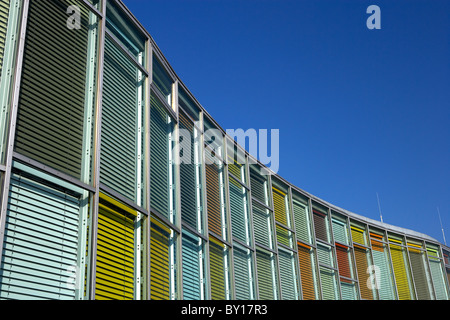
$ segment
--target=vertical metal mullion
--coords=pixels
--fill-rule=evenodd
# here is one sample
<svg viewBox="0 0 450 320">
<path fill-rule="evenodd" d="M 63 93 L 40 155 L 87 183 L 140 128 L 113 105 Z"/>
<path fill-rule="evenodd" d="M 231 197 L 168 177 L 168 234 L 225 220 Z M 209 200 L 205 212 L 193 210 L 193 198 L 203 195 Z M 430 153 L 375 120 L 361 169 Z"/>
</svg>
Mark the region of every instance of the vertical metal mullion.
<svg viewBox="0 0 450 320">
<path fill-rule="evenodd" d="M 21 14 L 16 64 L 14 71 L 14 85 L 11 98 L 10 121 L 6 150 L 6 158 L 5 169 L 3 179 L 3 189 L 1 193 L 0 230 L 0 257 L 2 257 L 3 251 L 3 245 L 5 230 L 8 202 L 10 181 L 12 172 L 13 154 L 14 148 L 19 99 L 21 83 L 22 70 L 25 46 L 29 7 L 29 0 L 23 0 L 22 15 Z"/>
<path fill-rule="evenodd" d="M 98 225 L 100 182 L 100 160 L 101 138 L 102 116 L 103 90 L 103 86 L 105 43 L 106 21 L 106 1 L 102 1 L 102 9 L 103 17 L 100 21 L 100 27 L 98 65 L 97 98 L 96 127 L 94 166 L 93 172 L 95 192 L 93 199 L 93 204 L 91 230 L 92 242 L 91 240 L 90 275 L 90 285 L 86 286 L 90 288 L 89 293 L 89 297 L 91 300 L 95 300 L 96 279 L 97 244 Z"/>
</svg>

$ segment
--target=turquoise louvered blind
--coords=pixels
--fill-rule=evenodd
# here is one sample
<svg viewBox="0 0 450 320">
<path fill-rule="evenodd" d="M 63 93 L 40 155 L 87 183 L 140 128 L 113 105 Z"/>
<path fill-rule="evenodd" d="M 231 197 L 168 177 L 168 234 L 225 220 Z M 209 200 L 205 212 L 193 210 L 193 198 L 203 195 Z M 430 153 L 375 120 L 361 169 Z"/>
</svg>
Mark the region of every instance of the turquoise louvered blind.
<svg viewBox="0 0 450 320">
<path fill-rule="evenodd" d="M 251 240 L 250 237 L 249 230 L 248 215 L 247 192 L 244 187 L 239 184 L 236 180 L 230 177 L 229 182 L 229 191 L 232 232 L 232 236 L 249 245 Z"/>
<path fill-rule="evenodd" d="M 100 182 L 134 202 L 138 202 L 138 185 L 141 185 L 141 164 L 138 158 L 142 156 L 142 150 L 138 145 L 143 145 L 142 110 L 142 89 L 143 81 L 137 68 L 107 36 L 105 46 L 102 123 Z"/>
<path fill-rule="evenodd" d="M 375 239 L 371 239 L 372 250 L 373 262 L 375 266 L 378 266 L 380 274 L 377 280 L 378 285 L 378 295 L 380 300 L 391 300 L 395 299 L 395 294 L 393 286 L 389 257 L 388 253 L 386 249 L 386 245 L 380 242 Z"/>
<path fill-rule="evenodd" d="M 183 293 L 183 300 L 199 300 L 204 298 L 204 278 L 203 280 L 204 269 L 202 261 L 203 257 L 203 252 L 202 245 L 199 238 L 183 230 L 182 247 Z"/>
<path fill-rule="evenodd" d="M 200 146 L 198 136 L 198 132 L 191 121 L 182 111 L 179 114 L 180 124 L 179 122 L 180 132 L 180 179 L 181 215 L 182 221 L 186 223 L 195 229 L 201 232 L 202 222 L 201 220 L 202 204 L 200 185 L 201 181 L 200 168 Z"/>
<path fill-rule="evenodd" d="M 295 222 L 296 233 L 297 239 L 298 239 L 311 244 L 312 242 L 310 219 L 308 208 L 308 206 L 301 202 L 296 200 L 294 195 L 293 204 L 293 210 Z"/>
<path fill-rule="evenodd" d="M 30 2 L 23 67 L 16 134 L 15 151 L 74 177 L 88 182 L 89 178 L 85 171 L 90 164 L 90 149 L 92 144 L 93 104 L 95 92 L 95 70 L 96 24 L 90 22 L 90 15 L 84 8 L 81 13 L 81 29 L 75 31 L 67 28 L 67 8 L 72 4 L 79 4 L 80 9 L 86 7 L 77 1 L 54 0 L 44 1 L 34 0 Z"/>
<path fill-rule="evenodd" d="M 295 266 L 296 260 L 294 254 L 291 252 L 285 252 L 284 250 L 280 250 L 278 255 L 280 272 L 280 278 L 282 297 L 283 300 L 298 300 L 297 282 L 296 269 L 296 264 Z"/>
<path fill-rule="evenodd" d="M 247 300 L 254 299 L 253 287 L 254 287 L 252 272 L 252 258 L 251 254 L 249 250 L 237 248 L 239 247 L 235 245 L 233 249 L 234 267 L 235 288 L 236 294 L 236 300 Z"/>
<path fill-rule="evenodd" d="M 276 263 L 276 259 L 274 255 L 270 253 L 260 250 L 256 250 L 257 274 L 259 293 L 259 300 L 273 300 L 277 299 L 277 278 L 275 265 Z"/>
<path fill-rule="evenodd" d="M 442 263 L 440 260 L 432 257 L 430 257 L 429 262 L 432 280 L 434 288 L 436 300 L 447 300 L 448 298 L 447 286 L 446 286 L 443 272 Z"/>
<path fill-rule="evenodd" d="M 79 263 L 82 256 L 78 248 L 86 248 L 85 229 L 81 228 L 80 217 L 81 204 L 80 196 L 55 185 L 22 174 L 14 173 L 11 178 L 10 192 L 6 220 L 3 252 L 0 273 L 0 298 L 7 299 L 32 300 L 37 299 L 77 299 L 77 295 L 74 274 L 75 270 L 85 270 Z"/>
<path fill-rule="evenodd" d="M 173 141 L 172 137 L 173 129 L 173 122 L 168 113 L 156 97 L 152 93 L 151 98 L 150 125 L 150 204 L 152 209 L 173 221 L 174 207 L 174 200 L 172 195 L 174 194 L 174 166 L 172 157 Z"/>
<path fill-rule="evenodd" d="M 334 241 L 339 242 L 344 244 L 348 244 L 348 236 L 347 227 L 345 223 L 344 222 L 334 218 L 332 218 L 332 225 L 333 231 Z"/>
<path fill-rule="evenodd" d="M 347 282 L 341 281 L 340 285 L 341 287 L 341 299 L 344 300 L 357 300 L 356 292 L 356 288 L 355 283 L 351 282 Z"/>
<path fill-rule="evenodd" d="M 10 1 L 8 0 L 1 0 L 0 3 L 0 79 L 1 79 L 3 60 L 3 59 L 5 48 L 6 37 L 8 20 L 9 12 Z"/>
</svg>

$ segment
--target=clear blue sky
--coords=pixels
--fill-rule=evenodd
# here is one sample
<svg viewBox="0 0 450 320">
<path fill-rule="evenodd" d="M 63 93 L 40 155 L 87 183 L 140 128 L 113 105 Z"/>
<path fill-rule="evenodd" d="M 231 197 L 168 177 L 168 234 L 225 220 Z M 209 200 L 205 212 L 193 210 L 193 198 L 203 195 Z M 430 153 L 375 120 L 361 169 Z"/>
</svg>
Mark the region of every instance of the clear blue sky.
<svg viewBox="0 0 450 320">
<path fill-rule="evenodd" d="M 425 233 L 443 242 L 437 210 L 439 206 L 447 242 L 450 246 L 450 1 L 438 0 L 407 1 L 323 0 L 124 0 L 125 4 L 150 33 L 177 74 L 206 109 L 224 129 L 280 129 L 280 175 L 302 189 L 338 206 L 367 217 L 379 220 L 376 192 L 380 197 L 384 222 Z M 368 30 L 366 8 L 373 3 L 381 8 L 381 30 Z"/>
</svg>

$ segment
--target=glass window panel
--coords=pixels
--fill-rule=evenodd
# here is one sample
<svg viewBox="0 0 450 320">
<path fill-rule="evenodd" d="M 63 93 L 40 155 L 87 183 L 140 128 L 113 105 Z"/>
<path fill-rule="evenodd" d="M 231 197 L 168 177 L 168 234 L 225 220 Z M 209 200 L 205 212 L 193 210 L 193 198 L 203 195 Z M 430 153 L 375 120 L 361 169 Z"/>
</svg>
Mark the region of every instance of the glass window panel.
<svg viewBox="0 0 450 320">
<path fill-rule="evenodd" d="M 145 46 L 146 38 L 126 15 L 118 6 L 115 1 L 107 0 L 106 13 L 106 27 L 115 37 L 120 43 L 139 63 L 145 67 Z"/>
<path fill-rule="evenodd" d="M 153 56 L 153 66 L 152 70 L 153 74 L 153 82 L 164 98 L 166 103 L 173 108 L 176 106 L 172 106 L 172 90 L 173 80 L 169 75 L 164 69 L 162 65 L 158 60 L 154 54 Z"/>
<path fill-rule="evenodd" d="M 94 126 L 94 113 L 96 97 L 96 74 L 98 22 L 96 16 L 88 11 L 80 1 L 50 0 L 52 1 L 31 1 L 29 10 L 23 68 L 16 133 L 15 151 L 40 162 L 45 165 L 90 184 L 92 167 Z M 75 31 L 68 28 L 66 9 L 72 4 L 80 7 L 80 29 Z M 41 37 L 50 33 L 52 37 Z"/>
<path fill-rule="evenodd" d="M 204 137 L 205 145 L 209 146 L 210 149 L 214 152 L 213 156 L 217 155 L 218 157 L 223 159 L 224 156 L 223 143 L 224 140 L 222 131 L 217 128 L 207 116 L 204 116 L 203 123 L 204 121 Z"/>
<path fill-rule="evenodd" d="M 189 96 L 187 92 L 180 86 L 179 86 L 178 90 L 179 104 L 183 109 L 193 120 L 194 121 L 200 121 L 200 109 Z"/>
<path fill-rule="evenodd" d="M 237 147 L 231 140 L 227 139 L 227 157 L 228 171 L 232 174 L 238 179 L 245 184 L 246 182 L 245 155 L 244 151 Z"/>
</svg>

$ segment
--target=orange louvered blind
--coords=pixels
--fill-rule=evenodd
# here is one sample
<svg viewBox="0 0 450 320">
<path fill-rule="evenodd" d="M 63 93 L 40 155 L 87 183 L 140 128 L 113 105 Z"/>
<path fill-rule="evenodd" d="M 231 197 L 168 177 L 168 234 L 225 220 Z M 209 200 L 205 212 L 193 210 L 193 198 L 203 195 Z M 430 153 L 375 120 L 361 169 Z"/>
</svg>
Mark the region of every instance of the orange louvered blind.
<svg viewBox="0 0 450 320">
<path fill-rule="evenodd" d="M 315 293 L 315 288 L 313 272 L 313 267 L 310 247 L 306 246 L 302 244 L 298 243 L 298 252 L 300 268 L 301 279 L 301 283 L 303 295 L 303 300 L 316 300 Z"/>
<path fill-rule="evenodd" d="M 373 295 L 372 291 L 368 286 L 369 273 L 367 273 L 368 269 L 368 261 L 367 256 L 366 249 L 358 246 L 354 246 L 354 253 L 355 257 L 356 269 L 359 281 L 359 286 L 361 294 L 361 298 L 367 300 L 373 300 Z"/>
</svg>

